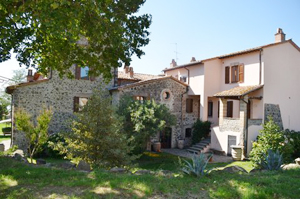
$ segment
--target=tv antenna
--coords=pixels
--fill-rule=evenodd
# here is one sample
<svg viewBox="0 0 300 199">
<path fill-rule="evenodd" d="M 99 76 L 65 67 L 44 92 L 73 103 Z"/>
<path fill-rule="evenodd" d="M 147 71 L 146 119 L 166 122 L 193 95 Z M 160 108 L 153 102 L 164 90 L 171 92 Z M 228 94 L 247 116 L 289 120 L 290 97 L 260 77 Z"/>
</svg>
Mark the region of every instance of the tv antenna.
<svg viewBox="0 0 300 199">
<path fill-rule="evenodd" d="M 177 43 L 172 43 L 175 44 L 175 52 L 174 50 L 176 62 L 178 62 L 178 54 L 180 54 L 177 50 Z"/>
</svg>

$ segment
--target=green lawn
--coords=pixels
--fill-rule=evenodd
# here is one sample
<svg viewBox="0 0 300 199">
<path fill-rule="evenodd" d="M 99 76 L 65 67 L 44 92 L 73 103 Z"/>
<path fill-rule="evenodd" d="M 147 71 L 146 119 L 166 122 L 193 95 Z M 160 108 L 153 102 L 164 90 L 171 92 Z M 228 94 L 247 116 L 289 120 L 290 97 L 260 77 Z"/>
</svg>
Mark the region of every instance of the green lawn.
<svg viewBox="0 0 300 199">
<path fill-rule="evenodd" d="M 216 172 L 200 178 L 193 177 L 180 174 L 176 165 L 177 157 L 168 154 L 160 153 L 162 154 L 147 153 L 136 162 L 135 168 L 155 170 L 160 169 L 168 169 L 173 171 L 176 175 L 171 178 L 154 175 L 145 175 L 139 176 L 128 174 L 113 174 L 103 170 L 95 170 L 89 173 L 72 170 L 67 170 L 32 166 L 28 166 L 4 157 L 0 157 L 0 198 L 105 198 L 146 198 L 150 197 L 157 198 L 298 198 L 300 194 L 300 170 L 293 170 L 281 172 L 266 172 L 251 174 Z M 252 166 L 249 162 L 236 162 L 234 163 L 226 163 L 210 164 L 209 167 L 221 167 L 228 166 L 233 164 L 243 166 L 246 170 Z M 56 159 L 51 161 L 55 163 Z"/>
<path fill-rule="evenodd" d="M 2 130 L 3 127 L 8 127 L 11 125 L 9 124 L 2 123 L 1 125 L 0 123 L 0 143 L 5 140 L 7 140 L 11 139 L 11 136 L 4 136 Z"/>
</svg>

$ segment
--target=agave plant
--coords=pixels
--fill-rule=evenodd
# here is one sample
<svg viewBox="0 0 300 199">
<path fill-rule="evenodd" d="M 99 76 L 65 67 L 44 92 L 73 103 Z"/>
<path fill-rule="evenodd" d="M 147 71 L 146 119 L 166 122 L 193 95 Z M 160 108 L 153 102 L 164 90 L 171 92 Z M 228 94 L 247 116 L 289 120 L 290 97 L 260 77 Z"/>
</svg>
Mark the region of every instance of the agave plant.
<svg viewBox="0 0 300 199">
<path fill-rule="evenodd" d="M 206 173 L 205 170 L 206 167 L 208 162 L 212 156 L 212 153 L 207 159 L 204 154 L 200 153 L 202 154 L 198 155 L 194 154 L 192 158 L 192 162 L 187 161 L 189 160 L 184 160 L 183 158 L 183 163 L 179 157 L 179 163 L 181 167 L 181 170 L 185 173 L 189 175 L 194 175 L 198 177 L 205 174 Z"/>
<path fill-rule="evenodd" d="M 265 155 L 264 153 L 264 159 L 266 159 L 262 161 L 261 166 L 263 169 L 272 170 L 277 170 L 281 169 L 281 165 L 283 164 L 283 158 L 281 153 L 277 150 L 275 153 L 273 150 L 269 149 Z"/>
</svg>

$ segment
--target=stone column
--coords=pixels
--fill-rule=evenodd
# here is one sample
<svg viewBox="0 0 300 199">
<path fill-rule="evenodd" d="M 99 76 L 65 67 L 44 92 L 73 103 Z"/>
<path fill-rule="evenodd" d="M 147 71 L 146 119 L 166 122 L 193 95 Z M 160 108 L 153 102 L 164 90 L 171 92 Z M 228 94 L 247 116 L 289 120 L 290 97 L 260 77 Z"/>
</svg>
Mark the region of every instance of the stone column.
<svg viewBox="0 0 300 199">
<path fill-rule="evenodd" d="M 221 98 L 219 99 L 220 103 L 219 118 L 219 126 L 222 126 L 224 118 L 227 117 L 227 99 Z"/>
<path fill-rule="evenodd" d="M 240 139 L 240 145 L 243 146 L 246 144 L 244 142 L 245 138 L 246 132 L 247 112 L 247 103 L 245 102 L 248 102 L 248 95 L 244 96 L 244 98 L 240 100 L 240 128 L 241 132 Z"/>
</svg>

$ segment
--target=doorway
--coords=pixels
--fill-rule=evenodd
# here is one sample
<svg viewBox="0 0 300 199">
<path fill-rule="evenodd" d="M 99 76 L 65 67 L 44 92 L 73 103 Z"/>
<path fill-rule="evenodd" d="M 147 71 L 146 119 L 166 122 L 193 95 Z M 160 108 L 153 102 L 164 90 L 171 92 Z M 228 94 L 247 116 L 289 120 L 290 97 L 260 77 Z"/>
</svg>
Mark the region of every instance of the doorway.
<svg viewBox="0 0 300 199">
<path fill-rule="evenodd" d="M 236 145 L 236 136 L 230 136 L 229 134 L 228 139 L 228 144 L 227 155 L 230 156 L 231 156 L 231 151 L 232 147 L 230 146 L 235 145 Z"/>
<path fill-rule="evenodd" d="M 172 128 L 166 127 L 168 128 L 165 128 L 162 132 L 161 130 L 160 136 L 161 144 L 161 148 L 171 148 L 171 142 L 172 132 Z"/>
</svg>

